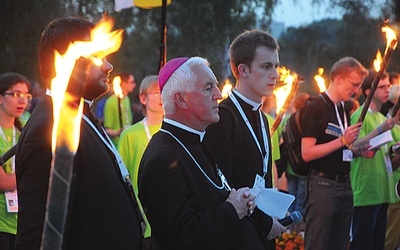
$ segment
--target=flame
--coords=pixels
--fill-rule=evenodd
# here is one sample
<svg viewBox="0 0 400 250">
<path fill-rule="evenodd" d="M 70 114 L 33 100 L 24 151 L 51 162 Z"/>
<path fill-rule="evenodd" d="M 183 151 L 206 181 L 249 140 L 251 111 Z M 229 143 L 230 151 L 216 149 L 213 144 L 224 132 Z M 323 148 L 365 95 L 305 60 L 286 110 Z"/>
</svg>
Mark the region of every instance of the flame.
<svg viewBox="0 0 400 250">
<path fill-rule="evenodd" d="M 114 94 L 119 98 L 122 99 L 124 97 L 123 92 L 121 87 L 121 83 L 122 81 L 120 76 L 116 76 L 115 78 L 114 76 L 113 82 L 112 82 Z"/>
<path fill-rule="evenodd" d="M 374 59 L 373 64 L 375 71 L 378 72 L 380 71 L 381 65 L 383 61 L 383 59 L 380 51 L 378 50 L 377 49 L 376 59 Z"/>
<path fill-rule="evenodd" d="M 297 77 L 296 73 L 292 72 L 288 69 L 287 69 L 283 66 L 281 66 L 277 68 L 279 76 L 279 82 L 282 82 L 283 84 L 275 88 L 273 92 L 276 98 L 276 113 L 280 113 L 279 112 L 282 108 L 287 98 L 291 92 L 293 87 L 293 83 L 295 79 L 295 77 Z"/>
<path fill-rule="evenodd" d="M 55 59 L 54 64 L 56 75 L 51 82 L 51 89 L 53 105 L 53 113 L 54 119 L 52 135 L 52 148 L 54 153 L 56 147 L 58 126 L 62 127 L 63 132 L 60 136 L 65 138 L 61 138 L 66 142 L 67 146 L 72 152 L 76 152 L 79 144 L 80 126 L 83 106 L 81 101 L 77 111 L 76 109 L 71 113 L 65 115 L 66 104 L 69 100 L 66 91 L 70 77 L 76 62 L 80 57 L 84 57 L 90 59 L 98 66 L 102 64 L 102 60 L 108 55 L 117 51 L 121 45 L 123 30 L 118 30 L 111 32 L 113 21 L 111 18 L 103 18 L 95 28 L 91 32 L 89 41 L 77 41 L 69 45 L 65 53 L 62 55 L 55 51 Z M 60 115 L 67 122 L 60 122 Z"/>
<path fill-rule="evenodd" d="M 324 68 L 318 68 L 317 74 L 314 77 L 314 79 L 317 83 L 320 93 L 324 92 L 326 91 L 326 87 L 325 80 L 322 76 L 324 72 Z"/>
<path fill-rule="evenodd" d="M 387 27 L 386 25 L 382 27 L 382 32 L 384 32 L 386 33 L 386 37 L 387 41 L 385 52 L 386 53 L 389 48 L 394 49 L 392 50 L 396 49 L 397 45 L 397 37 L 395 31 L 388 26 Z"/>
<path fill-rule="evenodd" d="M 222 97 L 223 98 L 219 100 L 219 102 L 222 101 L 222 100 L 227 98 L 229 93 L 232 89 L 233 87 L 229 80 L 230 79 L 227 79 L 223 82 L 225 82 L 221 92 Z"/>
</svg>

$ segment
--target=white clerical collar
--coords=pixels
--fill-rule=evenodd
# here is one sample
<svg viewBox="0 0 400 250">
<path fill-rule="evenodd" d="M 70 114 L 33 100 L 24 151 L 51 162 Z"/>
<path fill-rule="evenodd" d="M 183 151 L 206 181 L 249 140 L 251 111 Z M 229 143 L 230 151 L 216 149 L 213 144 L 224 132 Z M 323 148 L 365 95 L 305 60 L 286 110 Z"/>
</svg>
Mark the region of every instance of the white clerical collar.
<svg viewBox="0 0 400 250">
<path fill-rule="evenodd" d="M 88 104 L 89 108 L 91 108 L 93 104 L 94 101 L 92 100 L 84 99 L 84 102 Z M 51 98 L 51 90 L 47 88 L 46 91 L 46 95 L 50 96 Z"/>
<path fill-rule="evenodd" d="M 252 110 L 254 111 L 258 110 L 261 106 L 262 103 L 258 103 L 251 100 L 246 97 L 240 93 L 235 89 L 233 89 L 233 92 L 241 99 L 248 104 L 253 107 Z"/>
<path fill-rule="evenodd" d="M 164 118 L 164 122 L 168 123 L 175 126 L 192 133 L 199 135 L 200 139 L 200 141 L 201 143 L 205 135 L 205 131 L 198 131 L 183 124 L 173 120 L 166 118 Z"/>
</svg>

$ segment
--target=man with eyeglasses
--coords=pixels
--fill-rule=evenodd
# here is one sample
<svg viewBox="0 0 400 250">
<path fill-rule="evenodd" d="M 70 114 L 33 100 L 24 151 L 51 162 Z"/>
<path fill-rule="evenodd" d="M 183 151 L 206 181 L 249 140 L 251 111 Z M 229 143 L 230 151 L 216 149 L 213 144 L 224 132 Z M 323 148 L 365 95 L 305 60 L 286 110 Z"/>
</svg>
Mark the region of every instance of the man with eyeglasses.
<svg viewBox="0 0 400 250">
<path fill-rule="evenodd" d="M 330 84 L 327 90 L 322 95 L 326 105 L 321 105 L 317 102 L 313 102 L 306 106 L 301 120 L 302 134 L 302 158 L 311 165 L 307 181 L 306 211 L 305 218 L 306 225 L 305 234 L 305 249 L 328 250 L 347 249 L 353 208 L 353 195 L 350 182 L 350 163 L 353 158 L 359 156 L 372 157 L 375 152 L 368 150 L 368 145 L 350 146 L 357 138 L 361 127 L 361 123 L 350 126 L 350 115 L 343 102 L 348 100 L 357 93 L 368 71 L 355 59 L 351 57 L 345 57 L 335 63 L 330 72 Z"/>
<path fill-rule="evenodd" d="M 388 74 L 385 72 L 380 78 L 360 131 L 359 138 L 354 143 L 354 147 L 367 143 L 370 139 L 383 133 L 387 133 L 393 137 L 393 141 L 381 146 L 372 159 L 362 158 L 354 159 L 351 163 L 351 180 L 354 198 L 354 211 L 352 223 L 352 241 L 349 249 L 375 250 L 384 249 L 387 217 L 388 203 L 395 203 L 395 196 L 393 191 L 394 183 L 393 177 L 394 173 L 392 165 L 392 157 L 391 146 L 400 140 L 400 132 L 398 127 L 394 127 L 398 120 L 397 116 L 394 118 L 387 118 L 380 113 L 381 106 L 386 103 L 389 97 L 390 84 Z M 371 90 L 372 84 L 377 74 L 375 70 L 370 70 L 362 86 L 363 97 L 367 97 Z M 355 124 L 361 115 L 362 107 L 354 112 L 351 118 L 351 123 Z"/>
</svg>

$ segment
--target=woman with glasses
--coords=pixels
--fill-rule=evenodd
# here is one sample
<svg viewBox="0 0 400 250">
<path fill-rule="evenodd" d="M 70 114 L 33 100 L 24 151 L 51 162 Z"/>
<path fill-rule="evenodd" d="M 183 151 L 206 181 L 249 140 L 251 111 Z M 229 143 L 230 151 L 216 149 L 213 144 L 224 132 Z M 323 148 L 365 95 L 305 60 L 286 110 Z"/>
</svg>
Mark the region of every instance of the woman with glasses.
<svg viewBox="0 0 400 250">
<path fill-rule="evenodd" d="M 4 154 L 6 151 L 16 144 L 23 126 L 19 118 L 25 110 L 32 96 L 29 94 L 30 84 L 28 79 L 22 75 L 17 73 L 10 72 L 0 75 L 0 155 Z M 17 226 L 17 222 L 18 202 L 16 188 L 15 168 L 14 159 L 12 158 L 0 166 L 0 249 L 8 250 L 14 248 L 14 244 Z"/>
</svg>

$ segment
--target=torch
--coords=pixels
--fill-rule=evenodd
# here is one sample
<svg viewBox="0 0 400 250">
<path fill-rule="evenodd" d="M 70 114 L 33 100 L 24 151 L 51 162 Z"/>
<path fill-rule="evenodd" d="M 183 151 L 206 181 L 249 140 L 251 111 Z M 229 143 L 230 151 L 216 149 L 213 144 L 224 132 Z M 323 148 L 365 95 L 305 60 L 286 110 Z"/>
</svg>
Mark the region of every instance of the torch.
<svg viewBox="0 0 400 250">
<path fill-rule="evenodd" d="M 218 102 L 221 102 L 222 100 L 227 98 L 229 94 L 229 93 L 232 89 L 233 87 L 229 80 L 230 79 L 226 79 L 223 87 L 221 91 L 221 93 L 222 99 L 218 100 Z"/>
<path fill-rule="evenodd" d="M 285 68 L 286 67 L 280 66 L 278 70 L 280 77 L 279 81 L 283 82 L 284 85 L 274 90 L 274 93 L 277 98 L 277 109 L 279 111 L 271 127 L 270 132 L 271 136 L 272 136 L 280 124 L 285 115 L 293 97 L 295 96 L 298 90 L 300 82 L 304 79 L 296 73 Z M 284 103 L 280 101 L 285 100 Z"/>
<path fill-rule="evenodd" d="M 120 128 L 123 129 L 122 112 L 121 104 L 121 100 L 122 100 L 124 96 L 123 93 L 121 86 L 121 83 L 122 81 L 120 76 L 116 76 L 113 80 L 113 89 L 114 93 L 117 97 L 118 103 L 118 113 Z"/>
<path fill-rule="evenodd" d="M 79 144 L 80 130 L 80 126 L 82 117 L 83 103 L 82 95 L 85 88 L 85 83 L 86 71 L 92 63 L 100 66 L 104 57 L 118 50 L 122 42 L 122 29 L 110 33 L 113 24 L 112 19 L 104 18 L 93 30 L 90 35 L 90 41 L 78 41 L 71 43 L 65 53 L 61 56 L 56 50 L 55 55 L 55 66 L 56 75 L 51 82 L 51 88 L 53 109 L 52 153 L 53 157 L 51 165 L 49 185 L 44 226 L 42 236 L 41 249 L 47 250 L 62 249 L 63 240 L 69 197 L 70 186 L 73 169 L 73 160 Z"/>
<path fill-rule="evenodd" d="M 382 76 L 382 75 L 386 68 L 392 54 L 395 49 L 396 49 L 397 45 L 397 38 L 395 32 L 387 26 L 383 26 L 385 27 L 382 27 L 382 31 L 386 33 L 386 36 L 387 42 L 383 58 L 379 64 L 379 60 L 378 55 L 376 61 L 374 61 L 375 71 L 376 69 L 377 73 L 373 80 L 370 91 L 364 103 L 364 105 L 360 116 L 358 122 L 363 122 L 366 114 L 375 92 L 378 84 Z"/>
<path fill-rule="evenodd" d="M 321 93 L 326 91 L 325 79 L 323 78 L 324 68 L 318 68 L 317 73 L 314 77 L 314 79 L 317 83 L 318 89 L 319 87 L 319 92 Z"/>
</svg>

